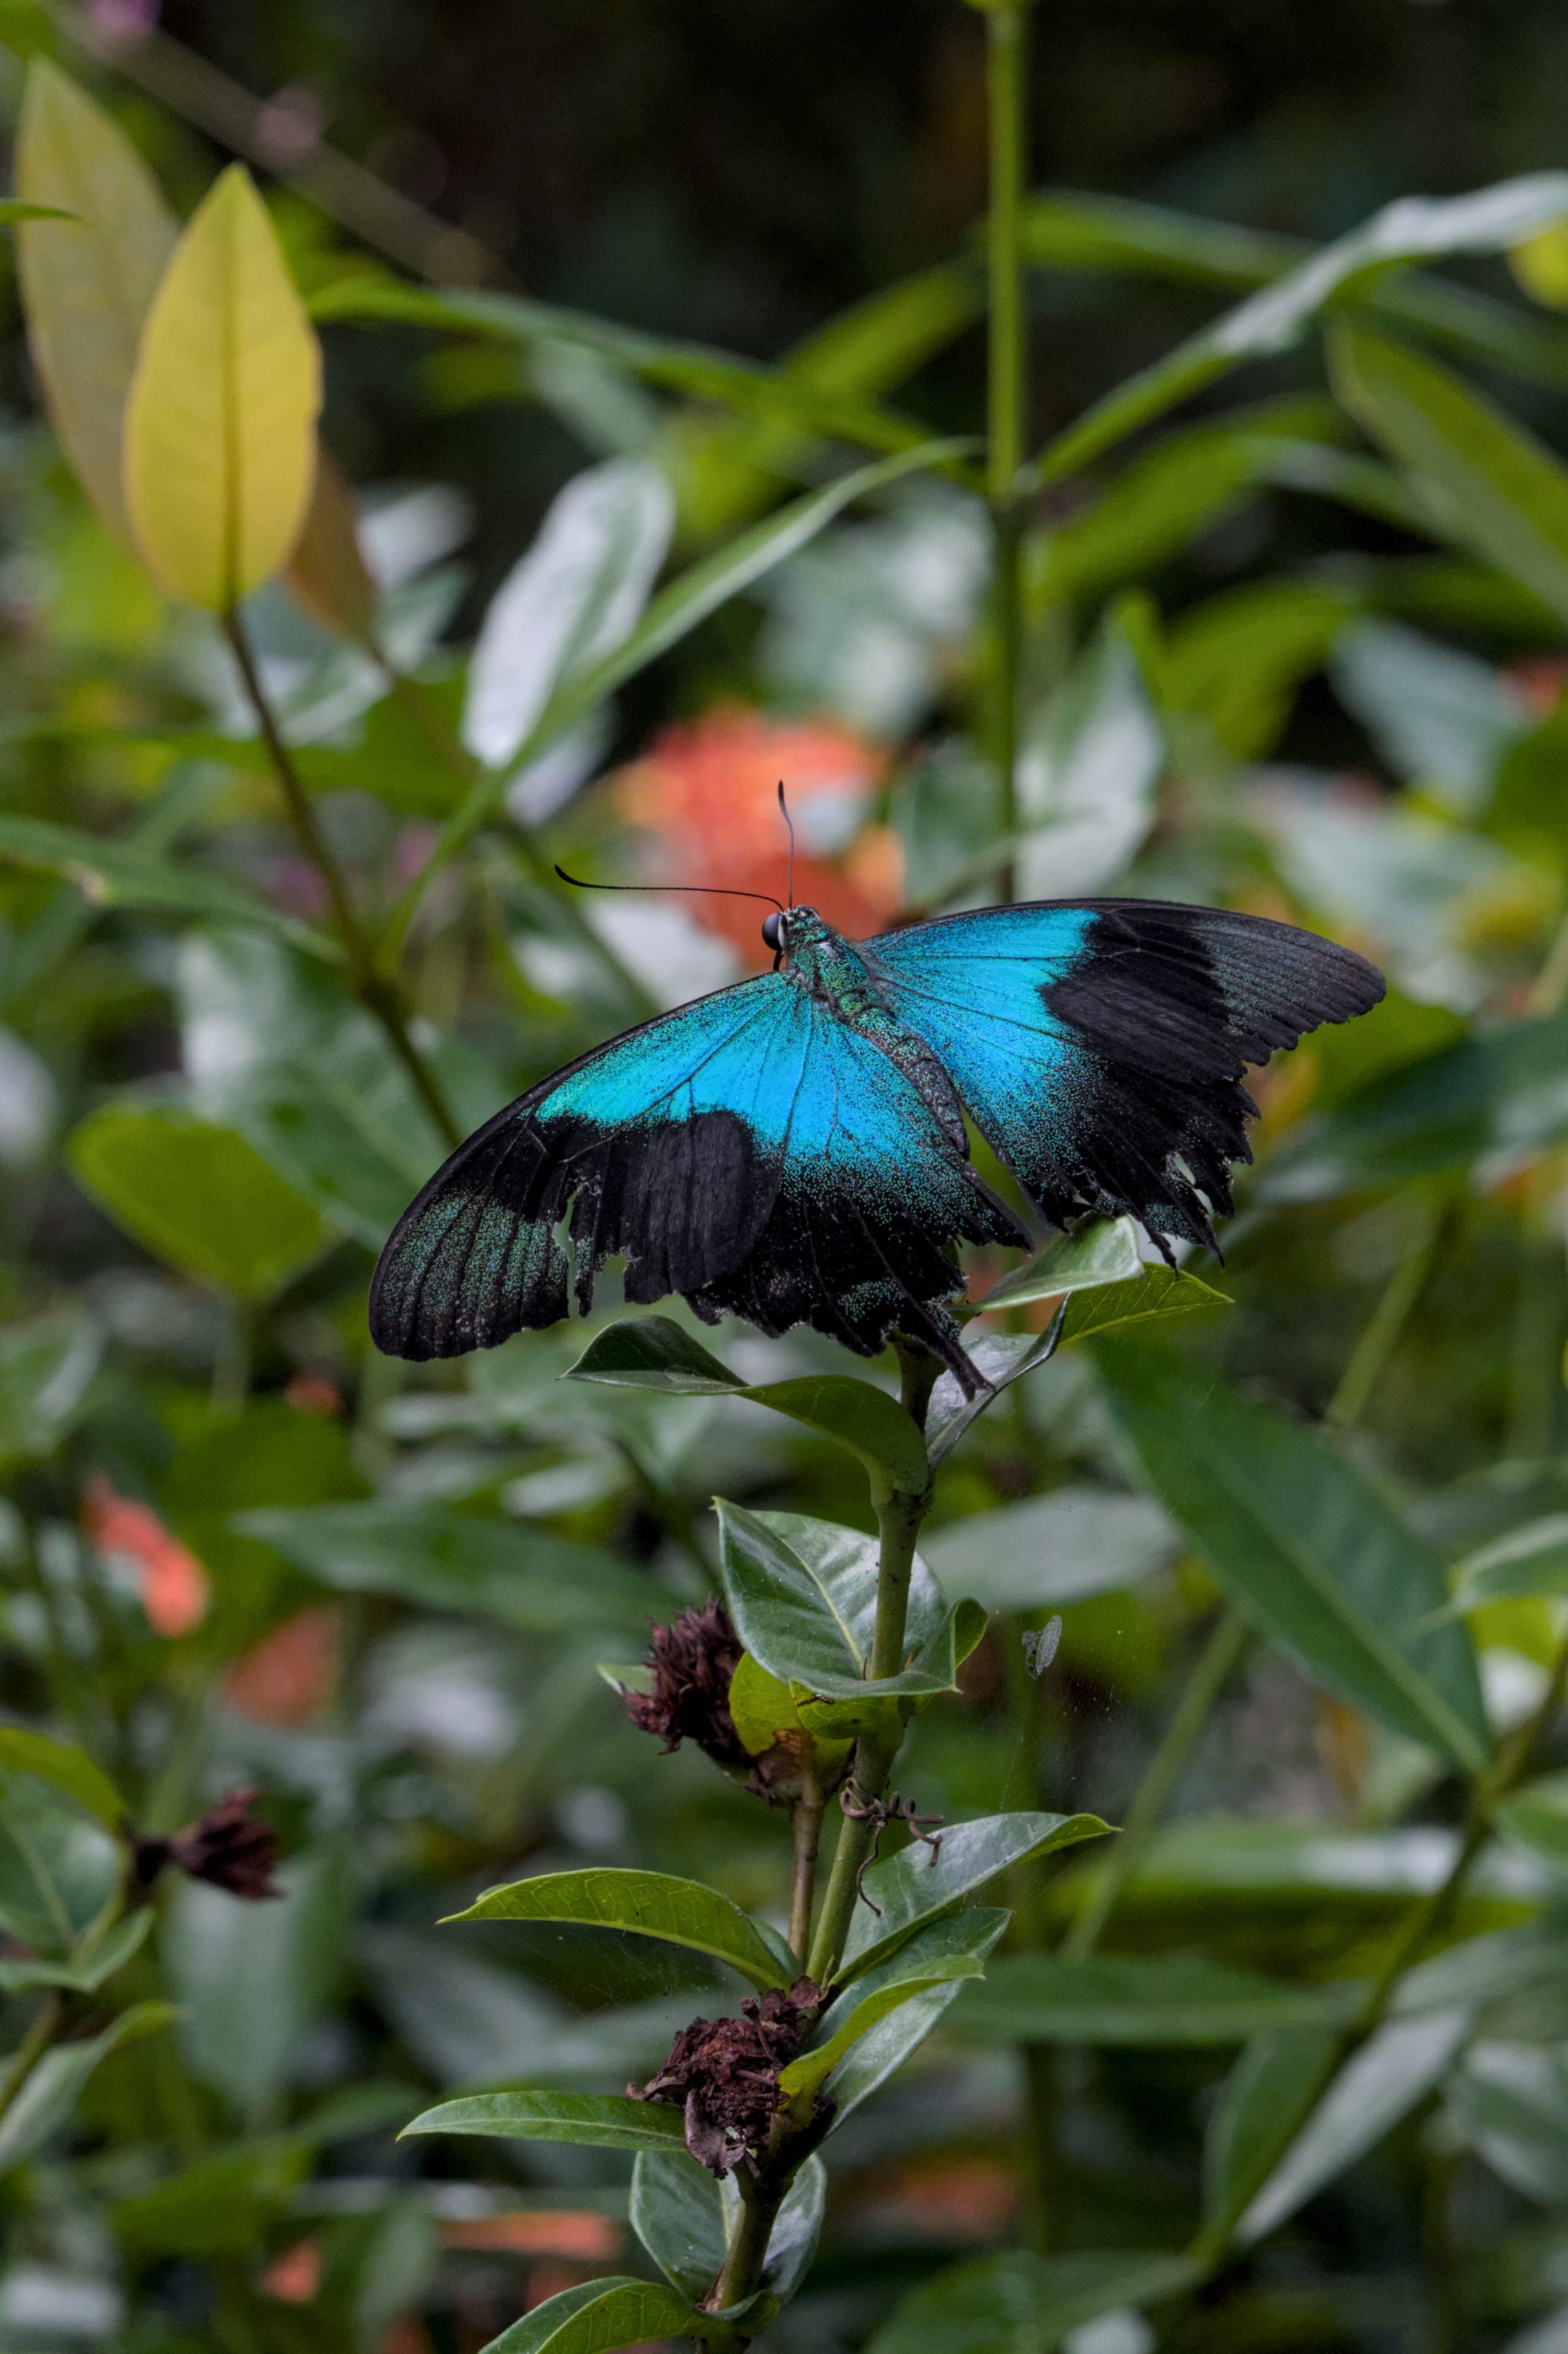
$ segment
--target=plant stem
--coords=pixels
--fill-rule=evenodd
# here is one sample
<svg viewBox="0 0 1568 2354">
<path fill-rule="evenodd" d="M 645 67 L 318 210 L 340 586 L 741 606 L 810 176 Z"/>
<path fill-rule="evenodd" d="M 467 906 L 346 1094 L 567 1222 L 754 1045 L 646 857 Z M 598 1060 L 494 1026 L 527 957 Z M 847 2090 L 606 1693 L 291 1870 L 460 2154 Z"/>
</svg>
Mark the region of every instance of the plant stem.
<svg viewBox="0 0 1568 2354">
<path fill-rule="evenodd" d="M 788 1933 L 789 1946 L 803 1964 L 809 1949 L 818 1861 L 826 1800 L 813 1766 L 808 1762 L 803 1771 L 801 1794 L 792 1808 L 791 1823 L 793 1855 L 790 1910 Z"/>
<path fill-rule="evenodd" d="M 788 2184 L 785 2178 L 763 2187 L 743 2163 L 735 2175 L 742 2203 L 736 2231 L 712 2295 L 712 2306 L 718 2309 L 736 2304 L 755 2292 L 765 2262 L 772 2227 Z"/>
<path fill-rule="evenodd" d="M 992 748 L 999 780 L 997 823 L 1002 841 L 1010 843 L 1017 829 L 1016 775 L 1022 628 L 1021 563 L 1023 512 L 1017 488 L 1023 453 L 1027 358 L 1021 242 L 1022 211 L 1026 174 L 1027 0 L 991 0 L 987 12 L 990 135 L 988 484 L 995 552 Z M 1008 901 L 1015 892 L 1012 851 L 998 864 L 998 896 Z"/>
<path fill-rule="evenodd" d="M 270 705 L 238 610 L 232 610 L 223 617 L 223 626 L 246 687 L 291 824 L 305 855 L 323 881 L 347 960 L 352 992 L 379 1023 L 442 1139 L 454 1148 L 462 1135 L 430 1071 L 413 1043 L 398 989 L 377 968 L 372 942 L 354 902 L 342 867 L 323 833 L 314 809 Z"/>
<path fill-rule="evenodd" d="M 868 1673 L 873 1681 L 895 1675 L 903 1668 L 907 1606 L 916 1538 L 931 1500 L 930 1479 L 918 1496 L 878 1482 L 873 1490 L 881 1537 L 876 1614 Z M 841 1825 L 821 1914 L 810 1946 L 808 1973 L 820 1986 L 828 1983 L 842 1956 L 857 1897 L 857 1876 L 874 1839 L 874 1822 L 845 1815 Z M 863 1800 L 880 1798 L 886 1789 L 904 1730 L 900 1720 L 895 1734 L 864 1734 L 856 1744 L 852 1776 Z M 942 1368 L 924 1349 L 900 1342 L 901 1400 L 922 1433 L 932 1388 Z"/>
<path fill-rule="evenodd" d="M 1245 1625 L 1236 1613 L 1226 1608 L 1208 1638 L 1163 1735 L 1144 1773 L 1124 1828 L 1060 1950 L 1066 1960 L 1085 1960 L 1093 1953 L 1123 1891 L 1148 1850 L 1169 1797 L 1193 1753 L 1216 1698 L 1240 1657 L 1249 1635 Z"/>
<path fill-rule="evenodd" d="M 1442 1221 L 1442 1206 L 1429 1197 L 1421 1204 L 1417 1227 L 1388 1282 L 1324 1413 L 1326 1424 L 1347 1429 L 1360 1418 L 1425 1288 L 1436 1254 Z"/>
</svg>

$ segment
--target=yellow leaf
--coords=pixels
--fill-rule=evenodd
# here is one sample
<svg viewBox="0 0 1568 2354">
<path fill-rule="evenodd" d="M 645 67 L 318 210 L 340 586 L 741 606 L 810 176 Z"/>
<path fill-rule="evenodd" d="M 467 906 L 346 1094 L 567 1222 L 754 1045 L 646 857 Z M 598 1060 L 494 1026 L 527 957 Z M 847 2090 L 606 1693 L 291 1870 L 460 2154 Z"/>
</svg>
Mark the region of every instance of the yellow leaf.
<svg viewBox="0 0 1568 2354">
<path fill-rule="evenodd" d="M 362 644 L 374 645 L 376 591 L 360 549 L 351 488 L 328 451 L 319 450 L 312 502 L 284 576 L 288 590 L 307 613 L 327 630 Z"/>
<path fill-rule="evenodd" d="M 1568 309 L 1568 223 L 1556 221 L 1509 250 L 1508 259 L 1517 281 L 1529 295 L 1544 306 L 1559 310 Z"/>
<path fill-rule="evenodd" d="M 147 312 L 176 239 L 177 228 L 146 164 L 118 125 L 69 76 L 41 58 L 29 68 L 15 158 L 16 194 L 27 202 L 58 207 L 75 219 L 24 221 L 17 232 L 19 276 L 29 345 L 54 427 L 66 454 L 101 517 L 123 540 L 132 537 L 120 482 L 123 409 Z"/>
<path fill-rule="evenodd" d="M 311 496 L 316 461 L 315 420 L 320 406 L 320 351 L 262 203 L 243 166 L 225 171 L 194 216 L 172 257 L 146 322 L 126 409 L 122 466 L 125 502 L 136 544 L 155 578 L 171 595 L 209 610 L 227 611 L 281 568 L 299 536 Z"/>
</svg>

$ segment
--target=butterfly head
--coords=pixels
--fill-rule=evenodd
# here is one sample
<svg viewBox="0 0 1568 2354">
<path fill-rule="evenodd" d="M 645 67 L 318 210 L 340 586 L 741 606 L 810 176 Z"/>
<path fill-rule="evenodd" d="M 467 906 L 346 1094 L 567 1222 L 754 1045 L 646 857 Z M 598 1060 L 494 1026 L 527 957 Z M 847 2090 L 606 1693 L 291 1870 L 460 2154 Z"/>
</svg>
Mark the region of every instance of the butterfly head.
<svg viewBox="0 0 1568 2354">
<path fill-rule="evenodd" d="M 822 919 L 814 908 L 802 905 L 771 912 L 763 921 L 761 930 L 763 941 L 778 961 L 822 937 L 826 929 Z"/>
</svg>

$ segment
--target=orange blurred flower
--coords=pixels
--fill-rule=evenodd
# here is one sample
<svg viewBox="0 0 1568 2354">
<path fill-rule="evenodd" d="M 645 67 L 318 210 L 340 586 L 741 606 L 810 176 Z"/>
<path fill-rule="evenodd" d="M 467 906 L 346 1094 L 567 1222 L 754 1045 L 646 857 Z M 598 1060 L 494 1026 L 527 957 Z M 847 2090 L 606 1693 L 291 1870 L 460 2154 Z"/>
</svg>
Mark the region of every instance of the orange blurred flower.
<svg viewBox="0 0 1568 2354">
<path fill-rule="evenodd" d="M 202 1620 L 209 1606 L 210 1589 L 204 1565 L 175 1535 L 150 1507 L 119 1495 L 105 1474 L 97 1471 L 90 1479 L 83 1501 L 83 1524 L 90 1542 L 100 1553 L 111 1554 L 135 1564 L 143 1609 L 154 1631 L 166 1638 L 184 1635 Z"/>
<path fill-rule="evenodd" d="M 876 930 L 897 910 L 902 892 L 902 859 L 891 830 L 863 823 L 865 806 L 886 769 L 886 754 L 850 728 L 831 721 L 787 721 L 739 705 L 721 705 L 691 723 L 674 724 L 661 732 L 647 753 L 620 774 L 617 799 L 626 817 L 655 836 L 654 876 L 658 879 L 784 896 L 789 867 L 789 839 L 778 809 L 777 788 L 782 779 L 797 832 L 793 896 L 852 935 Z M 731 941 L 753 968 L 770 961 L 760 938 L 761 911 L 743 901 L 694 897 L 685 903 L 696 922 Z"/>
<path fill-rule="evenodd" d="M 263 2293 L 281 2302 L 302 2305 L 313 2302 L 319 2293 L 323 2269 L 320 2243 L 307 2238 L 275 2256 L 263 2274 L 260 2285 Z"/>
<path fill-rule="evenodd" d="M 231 1664 L 221 1681 L 223 1702 L 237 1713 L 263 1723 L 291 1727 L 309 1721 L 333 1696 L 338 1684 L 340 1615 L 334 1605 L 308 1606 L 277 1627 L 251 1649 Z"/>
</svg>

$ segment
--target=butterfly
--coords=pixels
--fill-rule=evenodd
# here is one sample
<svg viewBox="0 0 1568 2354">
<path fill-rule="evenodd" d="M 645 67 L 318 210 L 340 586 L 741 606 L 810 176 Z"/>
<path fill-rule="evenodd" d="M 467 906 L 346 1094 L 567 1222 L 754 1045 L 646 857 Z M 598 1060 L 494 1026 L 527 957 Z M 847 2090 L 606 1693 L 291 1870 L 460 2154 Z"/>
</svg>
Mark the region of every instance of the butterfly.
<svg viewBox="0 0 1568 2354">
<path fill-rule="evenodd" d="M 643 1305 L 677 1292 L 709 1323 L 730 1310 L 772 1336 L 803 1322 L 868 1356 L 898 1332 L 936 1352 L 971 1396 L 982 1385 L 947 1305 L 962 1288 L 954 1244 L 1033 1246 L 1028 1227 L 969 1162 L 969 1119 L 1046 1219 L 1061 1226 L 1085 1213 L 1135 1215 L 1169 1257 L 1173 1238 L 1217 1249 L 1212 1218 L 1233 1211 L 1230 1163 L 1249 1159 L 1244 1071 L 1317 1026 L 1361 1014 L 1383 995 L 1382 975 L 1357 953 L 1305 930 L 1256 916 L 1156 900 L 1025 903 L 965 911 L 853 943 L 807 906 L 780 907 L 762 926 L 776 967 L 630 1030 L 540 1082 L 476 1131 L 423 1188 L 386 1244 L 370 1291 L 370 1331 L 384 1352 L 417 1360 L 456 1355 L 556 1321 L 591 1306 L 595 1277 L 610 1253 L 624 1255 L 626 1299 Z"/>
</svg>

